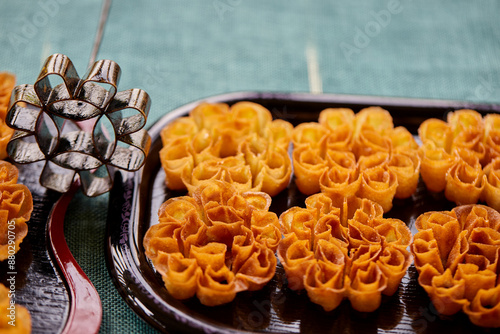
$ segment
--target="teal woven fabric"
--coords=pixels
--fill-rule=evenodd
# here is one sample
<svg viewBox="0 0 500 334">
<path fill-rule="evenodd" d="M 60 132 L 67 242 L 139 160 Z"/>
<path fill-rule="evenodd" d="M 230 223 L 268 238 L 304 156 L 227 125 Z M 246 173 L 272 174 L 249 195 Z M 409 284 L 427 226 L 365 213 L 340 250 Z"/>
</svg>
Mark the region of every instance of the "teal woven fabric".
<svg viewBox="0 0 500 334">
<path fill-rule="evenodd" d="M 147 127 L 176 107 L 204 97 L 228 92 L 249 90 L 257 91 L 303 92 L 312 90 L 332 93 L 445 99 L 493 103 L 500 103 L 500 2 L 493 0 L 474 1 L 456 0 L 313 1 L 223 0 L 156 0 L 144 1 L 123 0 L 113 1 L 98 59 L 114 59 L 123 70 L 119 89 L 142 88 L 150 94 L 153 102 Z M 17 75 L 19 83 L 34 83 L 42 62 L 51 53 L 64 53 L 72 59 L 81 75 L 85 72 L 99 16 L 102 1 L 50 0 L 3 1 L 0 7 L 0 71 L 11 71 Z M 131 311 L 117 293 L 109 277 L 104 258 L 104 241 L 108 195 L 90 199 L 78 192 L 69 208 L 66 217 L 66 235 L 70 249 L 99 292 L 103 307 L 102 333 L 151 333 L 156 332 Z"/>
</svg>

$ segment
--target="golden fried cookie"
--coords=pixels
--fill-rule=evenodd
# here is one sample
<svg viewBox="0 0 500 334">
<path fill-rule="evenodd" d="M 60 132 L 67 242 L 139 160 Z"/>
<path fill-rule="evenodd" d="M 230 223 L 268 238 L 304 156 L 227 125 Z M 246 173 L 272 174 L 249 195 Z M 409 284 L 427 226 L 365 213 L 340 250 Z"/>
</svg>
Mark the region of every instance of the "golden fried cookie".
<svg viewBox="0 0 500 334">
<path fill-rule="evenodd" d="M 10 292 L 8 288 L 2 284 L 0 284 L 0 333 L 5 334 L 26 334 L 31 333 L 32 326 L 31 321 L 31 317 L 29 311 L 25 307 L 18 305 L 14 304 L 14 302 L 10 296 Z"/>
<path fill-rule="evenodd" d="M 353 308 L 362 312 L 372 312 L 380 306 L 383 294 L 388 295 L 394 294 L 411 262 L 410 252 L 406 250 L 411 241 L 411 232 L 402 221 L 395 219 L 386 219 L 382 217 L 382 208 L 378 204 L 368 200 L 351 197 L 349 201 L 345 198 L 341 203 L 338 197 L 330 198 L 321 192 L 308 197 L 306 201 L 306 208 L 292 207 L 280 215 L 280 225 L 284 237 L 278 246 L 277 255 L 285 270 L 289 288 L 293 290 L 306 290 L 311 301 L 322 306 L 327 311 L 335 309 L 345 298 L 349 299 Z"/>
<path fill-rule="evenodd" d="M 354 140 L 353 147 L 353 152 L 358 159 L 363 156 L 369 156 L 379 152 L 390 153 L 392 149 L 392 144 L 390 139 L 381 134 L 372 130 L 364 130 L 357 135 Z"/>
<path fill-rule="evenodd" d="M 409 152 L 414 153 L 414 150 L 418 150 L 419 146 L 414 137 L 405 127 L 399 126 L 390 131 L 389 135 L 392 143 L 392 147 L 394 151 L 401 152 Z"/>
<path fill-rule="evenodd" d="M 447 123 L 449 124 L 454 137 L 455 137 L 460 133 L 466 131 L 474 131 L 483 132 L 484 128 L 484 125 L 482 117 L 477 111 L 469 109 L 462 109 L 452 112 L 447 113 Z"/>
<path fill-rule="evenodd" d="M 181 177 L 184 185 L 188 188 L 189 193 L 192 194 L 197 187 L 202 183 L 209 180 L 218 180 L 232 183 L 238 191 L 242 192 L 252 190 L 257 191 L 261 191 L 261 186 L 254 188 L 250 166 L 246 164 L 242 157 L 231 156 L 227 158 L 207 160 L 200 163 L 192 170 L 186 168 L 184 169 Z"/>
<path fill-rule="evenodd" d="M 11 93 L 15 86 L 16 77 L 12 74 L 7 72 L 0 72 L 0 118 L 4 120 L 6 116 L 8 107 L 10 101 Z"/>
<path fill-rule="evenodd" d="M 386 212 L 392 208 L 393 198 L 409 198 L 416 190 L 420 174 L 421 160 L 418 150 L 418 145 L 412 134 L 405 127 L 394 127 L 392 117 L 387 110 L 377 107 L 368 107 L 355 114 L 351 109 L 339 108 L 329 108 L 322 111 L 317 122 L 302 123 L 295 128 L 292 140 L 294 147 L 292 154 L 295 182 L 299 190 L 306 195 L 312 195 L 320 191 L 342 202 L 342 198 L 363 197 L 380 203 Z"/>
<path fill-rule="evenodd" d="M 444 190 L 446 186 L 446 176 L 447 172 L 455 163 L 458 159 L 458 157 L 447 152 L 444 148 L 436 146 L 435 142 L 425 142 L 419 149 L 419 153 L 421 162 L 420 174 L 428 190 L 435 192 L 440 192 Z"/>
<path fill-rule="evenodd" d="M 188 148 L 190 145 L 190 139 L 186 137 L 181 137 L 168 142 L 160 151 L 159 154 L 162 167 L 165 173 L 165 181 L 168 188 L 174 190 L 178 190 L 187 189 L 182 179 L 183 172 L 190 174 L 194 166 L 194 159 Z"/>
<path fill-rule="evenodd" d="M 352 109 L 346 108 L 328 108 L 321 111 L 318 119 L 318 123 L 327 128 L 331 131 L 337 131 L 345 127 L 351 128 L 351 132 L 354 124 L 355 118 L 355 114 Z"/>
<path fill-rule="evenodd" d="M 432 212 L 425 213 L 417 218 L 415 225 L 418 230 L 411 245 L 411 250 L 415 259 L 414 263 L 419 274 L 418 283 L 425 289 L 436 308 L 441 314 L 451 315 L 463 310 L 468 316 L 473 324 L 484 327 L 500 327 L 500 300 L 498 292 L 500 283 L 498 272 L 500 257 L 500 213 L 490 207 L 474 204 L 457 206 L 452 211 Z"/>
<path fill-rule="evenodd" d="M 208 103 L 202 103 L 197 106 L 190 112 L 189 116 L 195 123 L 199 129 L 204 129 L 211 130 L 215 129 L 216 125 L 224 121 L 229 118 L 229 106 L 224 103 L 216 103 L 212 104 Z"/>
<path fill-rule="evenodd" d="M 319 148 L 322 142 L 326 140 L 326 139 L 329 134 L 330 130 L 322 125 L 316 122 L 310 122 L 306 123 L 302 123 L 296 126 L 293 131 L 292 138 L 292 142 L 295 148 L 305 147 L 309 147 L 313 149 Z"/>
<path fill-rule="evenodd" d="M 392 117 L 388 111 L 380 107 L 373 106 L 361 110 L 356 114 L 355 125 L 355 130 L 354 135 L 355 137 L 362 133 L 366 131 L 373 131 L 382 135 L 387 134 L 394 128 L 393 121 Z"/>
<path fill-rule="evenodd" d="M 452 130 L 450 126 L 447 122 L 434 118 L 430 118 L 421 123 L 418 130 L 419 137 L 424 145 L 427 143 L 432 143 L 434 148 L 438 148 L 442 149 L 446 152 L 450 153 L 453 139 L 453 135 Z"/>
<path fill-rule="evenodd" d="M 345 151 L 351 151 L 354 132 L 355 113 L 351 109 L 345 108 L 327 108 L 320 112 L 318 123 L 329 130 L 330 132 L 327 139 L 327 145 L 330 150 Z"/>
<path fill-rule="evenodd" d="M 484 117 L 484 121 L 485 129 L 483 140 L 484 146 L 485 146 L 486 154 L 483 164 L 484 165 L 496 158 L 500 156 L 500 114 L 489 114 Z"/>
<path fill-rule="evenodd" d="M 267 193 L 271 196 L 277 195 L 287 187 L 291 179 L 292 173 L 292 162 L 288 154 L 288 152 L 281 147 L 277 147 L 273 150 L 268 150 L 259 162 L 254 181 L 254 189 L 258 189 L 260 187 L 261 191 Z"/>
<path fill-rule="evenodd" d="M 483 142 L 483 132 L 476 130 L 466 130 L 468 131 L 463 131 L 457 134 L 453 139 L 452 147 L 452 151 L 459 150 L 466 150 L 470 152 L 476 156 L 480 161 L 484 161 L 486 156 L 486 150 L 485 146 Z"/>
<path fill-rule="evenodd" d="M 369 199 L 380 204 L 385 212 L 388 212 L 392 207 L 393 198 L 395 197 L 398 186 L 398 178 L 396 173 L 386 165 L 384 167 L 380 166 L 364 170 L 362 173 L 360 190 L 358 192 L 358 196 Z"/>
<path fill-rule="evenodd" d="M 482 195 L 482 197 L 488 205 L 496 210 L 500 210 L 500 156 L 491 161 L 484 169 L 485 176 L 484 179 L 484 189 Z"/>
<path fill-rule="evenodd" d="M 474 110 L 462 109 L 448 113 L 446 121 L 434 119 L 428 119 L 421 124 L 418 131 L 423 144 L 419 149 L 419 153 L 421 160 L 421 176 L 428 189 L 435 192 L 445 191 L 446 198 L 458 205 L 473 204 L 484 201 L 498 209 L 499 205 L 494 198 L 495 186 L 495 172 L 491 173 L 491 167 L 486 167 L 499 156 L 500 130 L 500 116 L 496 114 L 488 114 L 484 116 Z"/>
<path fill-rule="evenodd" d="M 19 173 L 17 168 L 8 162 L 4 161 L 0 161 L 0 261 L 6 260 L 20 249 L 20 244 L 27 235 L 28 229 L 26 222 L 30 219 L 33 208 L 33 202 L 32 195 L 28 188 L 24 185 L 17 183 Z"/>
<path fill-rule="evenodd" d="M 166 127 L 161 130 L 160 134 L 162 141 L 163 146 L 167 146 L 171 140 L 174 140 L 180 138 L 192 138 L 202 129 L 199 129 L 194 120 L 190 117 L 181 117 L 169 123 Z"/>
<path fill-rule="evenodd" d="M 287 152 L 292 138 L 293 128 L 292 124 L 286 121 L 280 119 L 276 119 L 270 122 L 266 128 L 266 132 L 264 133 L 264 137 L 270 145 L 281 148 Z"/>
<path fill-rule="evenodd" d="M 326 160 L 325 151 L 320 148 L 315 148 L 308 145 L 300 145 L 302 146 L 295 147 L 293 151 L 292 156 L 295 178 L 295 182 L 299 190 L 306 195 L 310 195 L 320 191 L 320 179 L 323 173 L 328 170 L 328 161 Z"/>
<path fill-rule="evenodd" d="M 395 173 L 398 181 L 398 185 L 396 189 L 395 198 L 408 198 L 416 191 L 420 175 L 420 171 L 421 161 L 416 151 L 398 150 L 392 154 L 392 156 L 388 163 L 388 169 Z"/>
<path fill-rule="evenodd" d="M 322 173 L 319 181 L 321 192 L 322 192 L 331 197 L 348 198 L 355 196 L 361 186 L 361 175 L 358 168 L 354 154 L 350 152 L 329 151 L 327 158 L 329 169 Z"/>
<path fill-rule="evenodd" d="M 477 203 L 484 187 L 483 176 L 484 174 L 478 157 L 470 150 L 463 149 L 455 151 L 455 155 L 459 158 L 448 170 L 446 174 L 446 178 L 445 195 L 447 199 L 459 205 L 468 204 L 473 204 Z"/>
<path fill-rule="evenodd" d="M 193 189 L 192 195 L 172 198 L 163 203 L 159 210 L 159 223 L 150 227 L 143 240 L 146 255 L 152 262 L 157 271 L 161 274 L 167 290 L 176 299 L 186 299 L 196 295 L 203 305 L 213 306 L 231 302 L 239 291 L 260 289 L 274 276 L 277 260 L 274 254 L 281 239 L 278 217 L 268 210 L 271 203 L 271 197 L 263 192 L 240 192 L 233 183 L 212 179 L 201 183 Z"/>
<path fill-rule="evenodd" d="M 273 196 L 285 189 L 289 183 L 292 175 L 292 162 L 288 154 L 288 148 L 292 139 L 293 125 L 283 120 L 272 120 L 271 112 L 259 104 L 243 101 L 230 106 L 223 103 L 201 103 L 190 112 L 189 116 L 178 118 L 167 125 L 161 132 L 162 148 L 160 152 L 160 159 L 165 175 L 165 182 L 168 188 L 174 190 L 188 190 L 190 194 L 199 183 L 211 179 L 216 179 L 234 183 L 239 190 L 261 190 Z"/>
</svg>

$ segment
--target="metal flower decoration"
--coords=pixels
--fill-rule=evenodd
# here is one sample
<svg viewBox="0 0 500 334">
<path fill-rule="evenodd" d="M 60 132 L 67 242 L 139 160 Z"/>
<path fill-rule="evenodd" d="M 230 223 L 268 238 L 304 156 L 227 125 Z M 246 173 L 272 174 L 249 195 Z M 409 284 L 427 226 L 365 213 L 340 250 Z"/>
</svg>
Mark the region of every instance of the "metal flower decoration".
<svg viewBox="0 0 500 334">
<path fill-rule="evenodd" d="M 118 64 L 110 60 L 95 61 L 83 78 L 79 77 L 70 59 L 63 54 L 55 54 L 48 57 L 34 85 L 20 85 L 14 88 L 6 121 L 7 125 L 16 130 L 7 147 L 8 154 L 15 162 L 23 164 L 41 161 L 45 162 L 40 178 L 40 184 L 45 187 L 60 192 L 68 191 L 76 175 L 79 175 L 83 191 L 88 197 L 97 196 L 110 190 L 113 182 L 113 167 L 129 171 L 136 171 L 143 165 L 152 140 L 144 128 L 151 103 L 148 93 L 140 89 L 132 89 L 116 92 L 121 70 Z"/>
</svg>

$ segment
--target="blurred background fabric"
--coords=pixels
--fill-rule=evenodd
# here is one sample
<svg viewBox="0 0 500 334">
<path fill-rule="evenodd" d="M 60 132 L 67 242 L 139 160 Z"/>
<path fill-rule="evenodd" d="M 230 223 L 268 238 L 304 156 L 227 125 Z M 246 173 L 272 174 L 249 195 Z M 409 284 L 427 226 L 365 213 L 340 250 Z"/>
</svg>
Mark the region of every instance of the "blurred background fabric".
<svg viewBox="0 0 500 334">
<path fill-rule="evenodd" d="M 500 103 L 500 2 L 495 0 L 472 1 L 468 0 L 418 1 L 405 0 L 341 1 L 189 0 L 152 0 L 148 1 L 114 0 L 112 5 L 97 59 L 112 59 L 120 65 L 122 72 L 119 90 L 138 88 L 146 90 L 153 100 L 147 127 L 175 108 L 190 102 L 214 95 L 238 91 L 305 92 L 440 99 L 492 103 Z M 35 82 L 44 60 L 53 53 L 63 53 L 70 57 L 81 76 L 85 73 L 99 20 L 101 1 L 97 0 L 18 0 L 2 2 L 0 6 L 0 70 L 15 73 L 18 84 Z M 104 242 L 107 214 L 108 194 L 89 199 L 79 192 L 71 203 L 66 216 L 66 235 L 71 251 L 99 292 L 103 307 L 102 333 L 155 333 L 153 329 L 131 311 L 116 291 L 106 268 Z"/>
</svg>

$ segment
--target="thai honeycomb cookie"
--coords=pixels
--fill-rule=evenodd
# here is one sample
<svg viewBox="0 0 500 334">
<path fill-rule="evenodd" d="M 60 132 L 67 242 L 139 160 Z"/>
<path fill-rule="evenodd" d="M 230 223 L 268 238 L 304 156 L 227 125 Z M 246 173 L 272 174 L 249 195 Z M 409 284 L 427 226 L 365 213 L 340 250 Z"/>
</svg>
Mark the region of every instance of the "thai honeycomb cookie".
<svg viewBox="0 0 500 334">
<path fill-rule="evenodd" d="M 393 120 L 389 112 L 379 107 L 368 107 L 355 114 L 350 108 L 329 108 L 322 111 L 317 122 L 302 123 L 294 128 L 292 137 L 293 147 L 292 157 L 294 170 L 295 182 L 299 190 L 308 196 L 322 191 L 331 197 L 347 198 L 355 196 L 369 199 L 380 204 L 385 212 L 391 209 L 394 198 L 408 198 L 416 191 L 420 173 L 420 157 L 418 153 L 418 145 L 411 133 L 404 127 L 394 127 Z"/>
<path fill-rule="evenodd" d="M 411 232 L 404 222 L 396 219 L 383 218 L 383 209 L 379 204 L 367 199 L 355 197 L 345 198 L 339 202 L 322 193 L 309 196 L 306 200 L 306 208 L 292 207 L 280 215 L 280 223 L 284 239 L 279 243 L 277 255 L 285 270 L 289 288 L 293 290 L 306 290 L 311 301 L 322 306 L 327 311 L 335 309 L 344 299 L 348 299 L 354 309 L 363 312 L 373 312 L 381 305 L 382 295 L 393 295 L 398 289 L 400 282 L 411 262 L 411 255 L 407 248 L 411 241 Z"/>
<path fill-rule="evenodd" d="M 496 161 L 500 156 L 500 114 L 488 114 L 483 116 L 474 110 L 462 109 L 448 113 L 446 121 L 432 118 L 425 121 L 420 125 L 418 131 L 422 144 L 418 151 L 421 158 L 421 176 L 428 190 L 435 192 L 444 192 L 446 198 L 458 205 L 475 204 L 481 201 L 485 202 L 496 210 L 500 210 L 499 193 L 500 185 L 497 180 L 497 171 L 500 164 Z"/>
<path fill-rule="evenodd" d="M 31 317 L 29 311 L 25 307 L 18 305 L 14 304 L 12 300 L 9 295 L 9 289 L 2 284 L 0 284 L 0 334 L 26 334 L 31 333 Z"/>
<path fill-rule="evenodd" d="M 500 327 L 500 278 L 499 273 L 500 263 L 500 214 L 495 210 L 486 206 L 476 204 L 459 206 L 450 211 L 440 211 L 426 212 L 417 218 L 415 225 L 418 230 L 411 246 L 415 266 L 419 274 L 418 282 L 425 289 L 437 310 L 444 315 L 451 315 L 461 311 L 467 314 L 473 324 L 484 327 Z"/>
<path fill-rule="evenodd" d="M 288 153 L 293 127 L 290 123 L 279 119 L 273 120 L 270 111 L 257 103 L 242 101 L 230 106 L 223 103 L 201 103 L 192 110 L 188 116 L 179 118 L 168 124 L 161 132 L 163 147 L 160 152 L 160 160 L 166 176 L 166 187 L 175 190 L 187 190 L 191 194 L 197 186 L 208 180 L 220 180 L 232 183 L 241 191 L 263 191 L 272 196 L 276 195 L 288 186 L 292 175 L 292 163 Z"/>
<path fill-rule="evenodd" d="M 176 299 L 186 299 L 196 295 L 203 305 L 213 306 L 231 302 L 238 292 L 246 290 L 252 291 L 261 289 L 275 274 L 277 261 L 275 253 L 281 238 L 278 217 L 270 211 L 271 197 L 263 192 L 238 192 L 233 184 L 217 180 L 210 180 L 194 189 L 191 196 L 174 197 L 166 201 L 159 210 L 159 222 L 148 229 L 143 242 L 146 254 L 162 277 L 167 290 Z"/>
<path fill-rule="evenodd" d="M 3 261 L 14 255 L 20 248 L 20 244 L 26 236 L 28 231 L 28 226 L 26 223 L 30 219 L 33 208 L 33 201 L 31 191 L 24 185 L 17 183 L 19 173 L 17 168 L 11 163 L 4 161 L 0 161 L 0 254 L 0 261 Z"/>
</svg>

